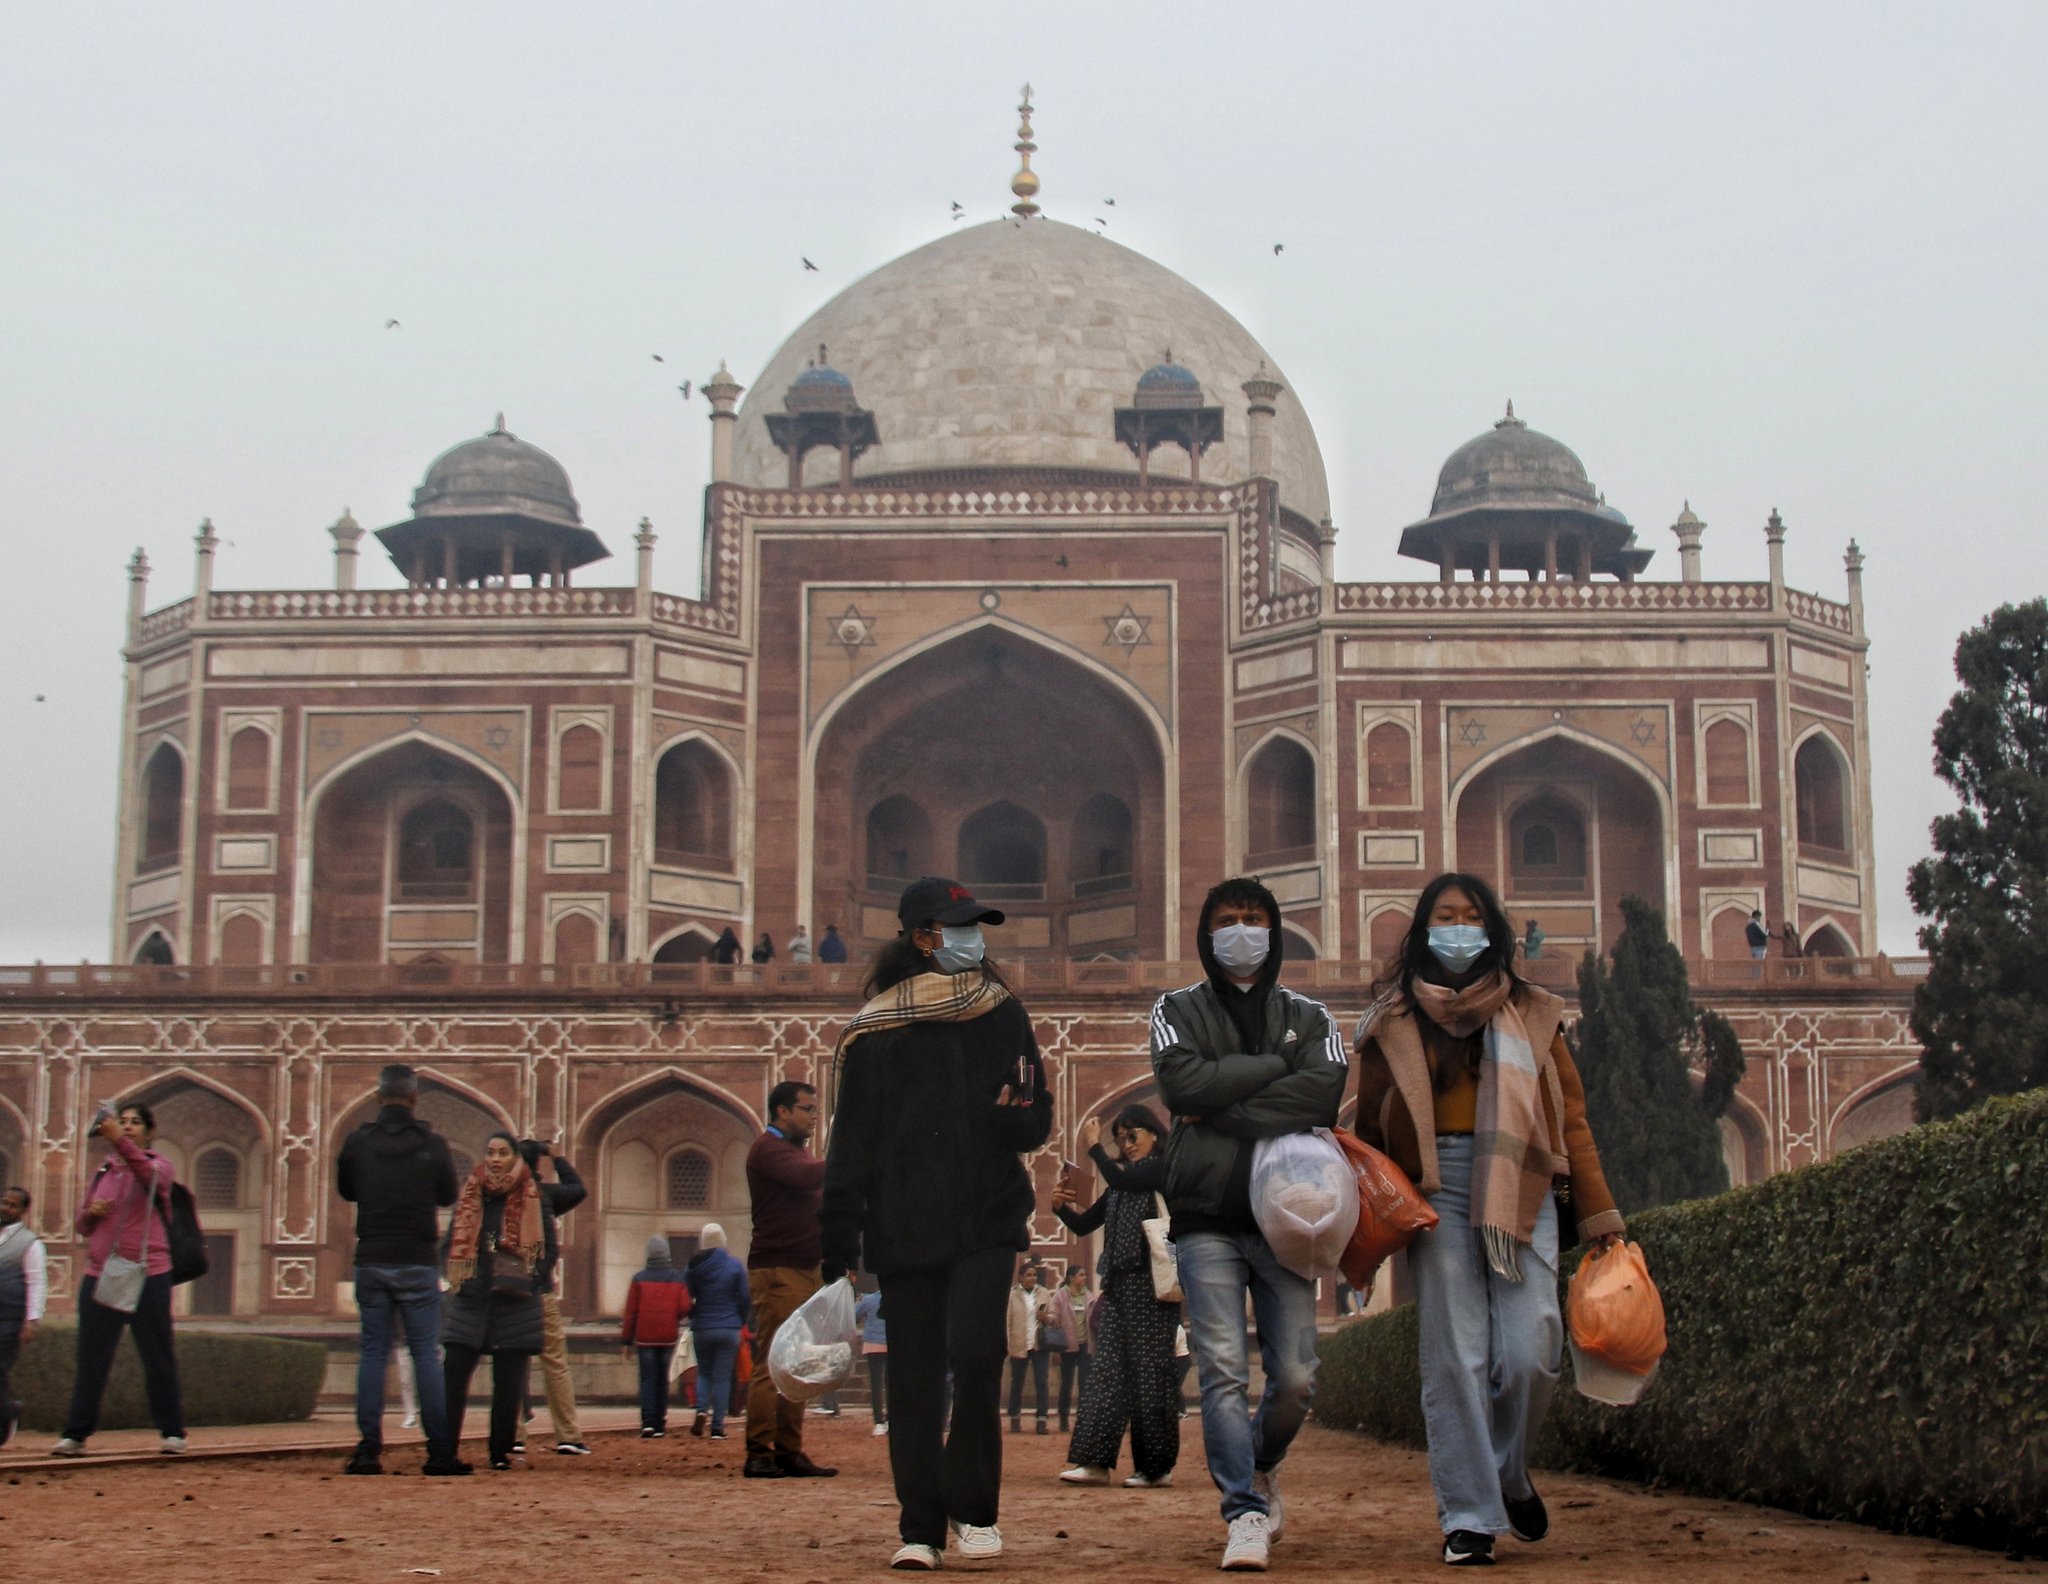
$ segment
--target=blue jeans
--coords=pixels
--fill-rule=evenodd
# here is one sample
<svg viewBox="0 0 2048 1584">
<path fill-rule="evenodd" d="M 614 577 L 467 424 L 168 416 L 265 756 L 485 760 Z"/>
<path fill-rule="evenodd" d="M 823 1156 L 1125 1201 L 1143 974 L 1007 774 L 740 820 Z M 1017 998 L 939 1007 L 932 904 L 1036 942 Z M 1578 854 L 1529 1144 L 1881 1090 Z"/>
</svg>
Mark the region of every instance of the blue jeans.
<svg viewBox="0 0 2048 1584">
<path fill-rule="evenodd" d="M 439 1347 L 441 1304 L 438 1273 L 433 1266 L 357 1265 L 354 1271 L 356 1299 L 361 1321 L 361 1347 L 357 1379 L 356 1405 L 360 1451 L 381 1451 L 387 1365 L 393 1339 L 394 1314 L 400 1320 L 414 1368 L 420 1415 L 430 1457 L 453 1456 L 455 1450 L 447 1414 L 443 1367 Z"/>
<path fill-rule="evenodd" d="M 1175 1240 L 1189 1341 L 1199 1369 L 1205 1452 L 1212 1480 L 1220 1492 L 1223 1519 L 1266 1510 L 1266 1500 L 1252 1489 L 1253 1474 L 1277 1467 L 1307 1416 L 1318 1362 L 1314 1284 L 1282 1267 L 1259 1232 L 1194 1231 Z M 1245 1320 L 1246 1291 L 1250 1291 L 1266 1381 L 1255 1417 L 1249 1410 L 1249 1342 Z"/>
<path fill-rule="evenodd" d="M 669 1375 L 676 1344 L 662 1346 L 639 1345 L 637 1349 L 640 1421 L 643 1429 L 666 1430 L 669 1405 Z"/>
<path fill-rule="evenodd" d="M 1442 1530 L 1499 1534 L 1509 1530 L 1505 1501 L 1531 1495 L 1527 1464 L 1528 1442 L 1545 1413 L 1558 1377 L 1563 1330 L 1557 1290 L 1558 1232 L 1555 1202 L 1546 1196 L 1534 1228 L 1533 1245 L 1520 1248 L 1521 1282 L 1508 1281 L 1489 1268 L 1482 1240 L 1469 1223 L 1473 1144 L 1470 1135 L 1442 1135 L 1437 1141 L 1442 1188 L 1428 1198 L 1441 1217 L 1437 1228 L 1419 1235 L 1407 1250 L 1419 1309 L 1422 1396 L 1432 1480 Z"/>
<path fill-rule="evenodd" d="M 698 1330 L 693 1332 L 698 1372 L 698 1412 L 705 1412 L 708 1400 L 712 1432 L 723 1431 L 733 1389 L 733 1379 L 740 1343 L 740 1331 L 736 1329 Z"/>
</svg>

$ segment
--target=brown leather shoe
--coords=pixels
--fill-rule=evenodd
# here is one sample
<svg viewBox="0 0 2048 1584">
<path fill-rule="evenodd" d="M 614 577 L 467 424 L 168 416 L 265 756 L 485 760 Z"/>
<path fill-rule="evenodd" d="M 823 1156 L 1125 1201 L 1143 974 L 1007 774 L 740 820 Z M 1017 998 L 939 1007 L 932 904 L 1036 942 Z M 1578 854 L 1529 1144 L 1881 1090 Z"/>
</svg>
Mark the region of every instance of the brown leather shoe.
<svg viewBox="0 0 2048 1584">
<path fill-rule="evenodd" d="M 779 1454 L 775 1460 L 776 1467 L 785 1477 L 806 1478 L 834 1477 L 839 1471 L 835 1468 L 818 1465 L 804 1453 L 800 1451 L 792 1454 Z"/>
</svg>

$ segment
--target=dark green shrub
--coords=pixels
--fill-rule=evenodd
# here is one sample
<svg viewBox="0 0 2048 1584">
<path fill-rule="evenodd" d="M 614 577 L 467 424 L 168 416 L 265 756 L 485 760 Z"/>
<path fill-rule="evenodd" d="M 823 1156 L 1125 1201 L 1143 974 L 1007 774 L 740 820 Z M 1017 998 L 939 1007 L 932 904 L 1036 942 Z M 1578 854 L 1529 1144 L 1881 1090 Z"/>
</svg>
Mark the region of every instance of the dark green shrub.
<svg viewBox="0 0 2048 1584">
<path fill-rule="evenodd" d="M 296 1421 L 312 1416 L 326 1368 L 326 1349 L 315 1343 L 260 1336 L 179 1328 L 175 1339 L 184 1412 L 188 1424 L 195 1426 Z M 23 1404 L 22 1424 L 29 1429 L 61 1431 L 73 1388 L 76 1324 L 63 1321 L 46 1324 L 22 1353 L 13 1375 L 14 1391 Z M 102 1430 L 151 1426 L 138 1355 L 130 1338 L 120 1345 L 106 1390 L 99 1423 Z"/>
<path fill-rule="evenodd" d="M 1561 1385 L 1537 1453 L 1546 1464 L 1669 1483 L 1702 1494 L 1746 1499 L 1981 1544 L 2038 1549 L 2048 1544 L 2048 1176 L 2048 1090 L 1849 1151 L 1835 1160 L 1712 1199 L 1647 1212 L 1630 1223 L 1665 1299 L 1671 1343 L 1658 1380 L 1635 1409 L 1601 1407 Z M 1416 1445 L 1420 1413 L 1413 1310 L 1353 1323 L 1326 1337 L 1316 1410 L 1324 1421 Z"/>
</svg>

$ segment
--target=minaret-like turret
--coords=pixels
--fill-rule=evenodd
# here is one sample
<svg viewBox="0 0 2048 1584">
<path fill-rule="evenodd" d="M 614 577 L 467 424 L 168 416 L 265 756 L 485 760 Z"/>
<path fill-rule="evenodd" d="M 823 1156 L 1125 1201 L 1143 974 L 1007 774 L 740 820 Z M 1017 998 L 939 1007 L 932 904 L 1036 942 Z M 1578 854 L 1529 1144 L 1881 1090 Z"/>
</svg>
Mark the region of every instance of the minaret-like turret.
<svg viewBox="0 0 2048 1584">
<path fill-rule="evenodd" d="M 335 589 L 345 591 L 354 590 L 357 586 L 359 555 L 358 545 L 365 531 L 353 517 L 351 511 L 345 506 L 343 515 L 328 529 L 335 542 Z"/>
<path fill-rule="evenodd" d="M 1688 500 L 1683 505 L 1681 513 L 1672 526 L 1672 531 L 1678 539 L 1681 563 L 1681 582 L 1696 583 L 1702 581 L 1701 542 L 1706 524 L 1693 513 Z"/>
<path fill-rule="evenodd" d="M 716 373 L 700 387 L 711 406 L 712 442 L 711 483 L 730 483 L 733 474 L 734 436 L 736 431 L 738 399 L 744 389 L 731 374 L 722 358 Z"/>
</svg>

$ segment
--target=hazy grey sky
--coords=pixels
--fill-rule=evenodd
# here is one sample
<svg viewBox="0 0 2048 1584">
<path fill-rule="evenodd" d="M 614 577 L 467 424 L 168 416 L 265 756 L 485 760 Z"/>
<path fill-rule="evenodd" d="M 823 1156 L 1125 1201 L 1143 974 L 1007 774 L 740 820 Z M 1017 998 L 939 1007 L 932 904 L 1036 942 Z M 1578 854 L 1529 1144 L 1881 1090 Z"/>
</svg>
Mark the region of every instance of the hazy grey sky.
<svg viewBox="0 0 2048 1584">
<path fill-rule="evenodd" d="M 510 427 L 558 456 L 617 559 L 590 581 L 629 581 L 631 524 L 655 519 L 660 586 L 693 592 L 708 425 L 673 389 L 727 359 L 743 383 L 826 296 L 946 227 L 952 199 L 984 219 L 1007 203 L 1017 86 L 1034 82 L 1047 212 L 1109 231 L 1217 296 L 1283 363 L 1329 461 L 1342 577 L 1429 577 L 1392 553 L 1398 527 L 1425 513 L 1440 461 L 1513 399 L 1530 424 L 1567 442 L 1675 578 L 1670 522 L 1686 497 L 1705 520 L 1709 578 L 1762 578 L 1765 515 L 1783 510 L 1792 583 L 1840 599 L 1847 539 L 1866 550 L 1882 944 L 1913 950 L 1902 876 L 1949 797 L 1929 771 L 1928 733 L 1950 690 L 1954 638 L 1996 604 L 2048 586 L 2037 474 L 2044 406 L 2048 7 L 2033 5 L 970 5 L 370 3 L 9 7 L 0 61 L 0 534 L 10 558 L 0 711 L 8 754 L 0 843 L 0 961 L 107 954 L 126 557 L 140 544 L 156 566 L 152 607 L 190 592 L 192 530 L 205 514 L 219 526 L 221 587 L 314 588 L 332 578 L 327 526 L 347 504 L 368 527 L 399 520 L 427 462 L 504 411 Z M 400 581 L 370 555 L 367 580 Z"/>
</svg>

